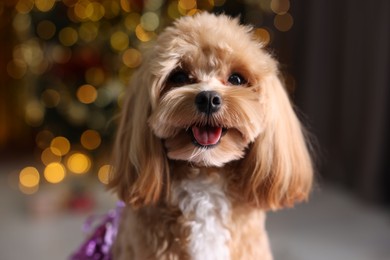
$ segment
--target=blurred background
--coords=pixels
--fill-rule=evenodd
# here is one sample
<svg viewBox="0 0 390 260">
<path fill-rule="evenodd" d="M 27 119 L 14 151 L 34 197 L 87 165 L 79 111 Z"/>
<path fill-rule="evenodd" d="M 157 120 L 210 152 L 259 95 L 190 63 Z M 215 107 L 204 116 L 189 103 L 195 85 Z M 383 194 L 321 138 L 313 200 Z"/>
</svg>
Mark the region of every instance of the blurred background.
<svg viewBox="0 0 390 260">
<path fill-rule="evenodd" d="M 202 10 L 239 16 L 242 22 L 253 24 L 254 36 L 266 46 L 280 62 L 281 71 L 292 99 L 302 120 L 316 140 L 317 182 L 311 200 L 295 208 L 270 214 L 267 223 L 276 260 L 351 259 L 373 260 L 390 259 L 390 139 L 388 133 L 390 129 L 390 2 L 386 0 L 365 1 L 339 0 L 203 0 L 8 0 L 0 1 L 0 239 L 0 259 L 67 259 L 86 237 L 81 230 L 87 216 L 103 214 L 115 206 L 116 198 L 104 189 L 110 167 L 110 150 L 116 125 L 116 116 L 121 108 L 123 93 L 133 72 L 142 62 L 141 48 L 154 40 L 158 34 L 175 19 L 185 15 L 192 15 Z"/>
</svg>

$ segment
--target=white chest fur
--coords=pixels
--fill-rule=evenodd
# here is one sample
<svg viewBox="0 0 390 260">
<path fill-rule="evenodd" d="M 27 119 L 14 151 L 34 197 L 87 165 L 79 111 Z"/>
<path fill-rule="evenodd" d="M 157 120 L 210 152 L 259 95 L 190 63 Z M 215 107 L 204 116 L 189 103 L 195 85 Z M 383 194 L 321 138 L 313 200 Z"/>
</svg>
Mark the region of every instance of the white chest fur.
<svg viewBox="0 0 390 260">
<path fill-rule="evenodd" d="M 222 260 L 230 259 L 230 253 L 227 244 L 230 239 L 230 232 L 226 227 L 227 221 L 230 217 L 231 207 L 230 203 L 223 189 L 223 182 L 219 177 L 201 176 L 180 181 L 173 185 L 172 194 L 172 203 L 177 205 L 182 212 L 185 219 L 185 224 L 188 228 L 190 232 L 189 239 L 189 254 L 193 260 Z"/>
</svg>

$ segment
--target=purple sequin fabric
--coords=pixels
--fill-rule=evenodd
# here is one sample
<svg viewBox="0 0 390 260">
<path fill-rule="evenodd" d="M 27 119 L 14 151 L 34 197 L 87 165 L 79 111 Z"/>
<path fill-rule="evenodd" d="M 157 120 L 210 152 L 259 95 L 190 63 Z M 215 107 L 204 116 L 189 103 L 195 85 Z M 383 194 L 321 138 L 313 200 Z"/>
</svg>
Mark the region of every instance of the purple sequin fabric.
<svg viewBox="0 0 390 260">
<path fill-rule="evenodd" d="M 84 232 L 90 234 L 89 238 L 82 245 L 70 258 L 70 260 L 112 260 L 111 249 L 116 237 L 120 219 L 120 216 L 125 203 L 119 201 L 115 210 L 112 210 L 106 214 L 102 216 L 94 216 L 89 218 L 84 225 Z M 92 224 L 98 220 L 101 222 L 93 229 Z"/>
</svg>

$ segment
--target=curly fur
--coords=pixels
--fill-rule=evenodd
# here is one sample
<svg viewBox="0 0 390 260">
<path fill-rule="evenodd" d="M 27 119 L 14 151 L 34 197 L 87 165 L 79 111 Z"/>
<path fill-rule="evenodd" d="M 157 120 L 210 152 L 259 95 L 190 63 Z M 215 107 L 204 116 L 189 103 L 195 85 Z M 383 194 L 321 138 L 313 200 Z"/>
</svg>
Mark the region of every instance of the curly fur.
<svg viewBox="0 0 390 260">
<path fill-rule="evenodd" d="M 181 18 L 159 36 L 154 46 L 145 53 L 143 63 L 134 76 L 126 96 L 114 150 L 114 170 L 109 184 L 127 204 L 113 252 L 116 259 L 272 259 L 264 224 L 266 210 L 275 210 L 306 199 L 310 191 L 312 180 L 312 165 L 304 136 L 304 130 L 294 112 L 288 97 L 278 77 L 277 63 L 251 35 L 251 29 L 226 16 L 202 13 L 194 16 Z M 193 125 L 219 127 L 227 130 L 216 145 L 208 147 L 196 145 L 188 132 Z M 201 113 L 193 101 L 201 91 L 214 91 L 220 95 L 223 104 L 217 112 L 210 114 Z M 169 84 L 169 76 L 178 69 L 188 72 L 194 81 L 176 87 Z M 245 83 L 238 86 L 228 83 L 228 77 L 233 73 L 238 73 L 246 79 Z"/>
</svg>

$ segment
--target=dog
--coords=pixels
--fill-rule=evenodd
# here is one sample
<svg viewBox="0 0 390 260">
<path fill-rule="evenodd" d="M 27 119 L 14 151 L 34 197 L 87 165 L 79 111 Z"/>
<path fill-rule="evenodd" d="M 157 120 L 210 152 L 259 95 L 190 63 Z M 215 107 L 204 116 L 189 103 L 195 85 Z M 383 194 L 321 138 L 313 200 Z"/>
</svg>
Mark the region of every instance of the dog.
<svg viewBox="0 0 390 260">
<path fill-rule="evenodd" d="M 313 164 L 304 128 L 297 117 L 279 76 L 278 64 L 259 41 L 254 38 L 251 27 L 240 24 L 237 18 L 205 13 L 180 18 L 158 36 L 154 45 L 144 52 L 142 64 L 133 76 L 124 101 L 113 151 L 114 167 L 108 186 L 127 204 L 122 214 L 117 237 L 112 249 L 114 259 L 257 259 L 268 260 L 273 258 L 265 227 L 265 211 L 289 207 L 295 203 L 307 199 L 312 186 Z"/>
</svg>

